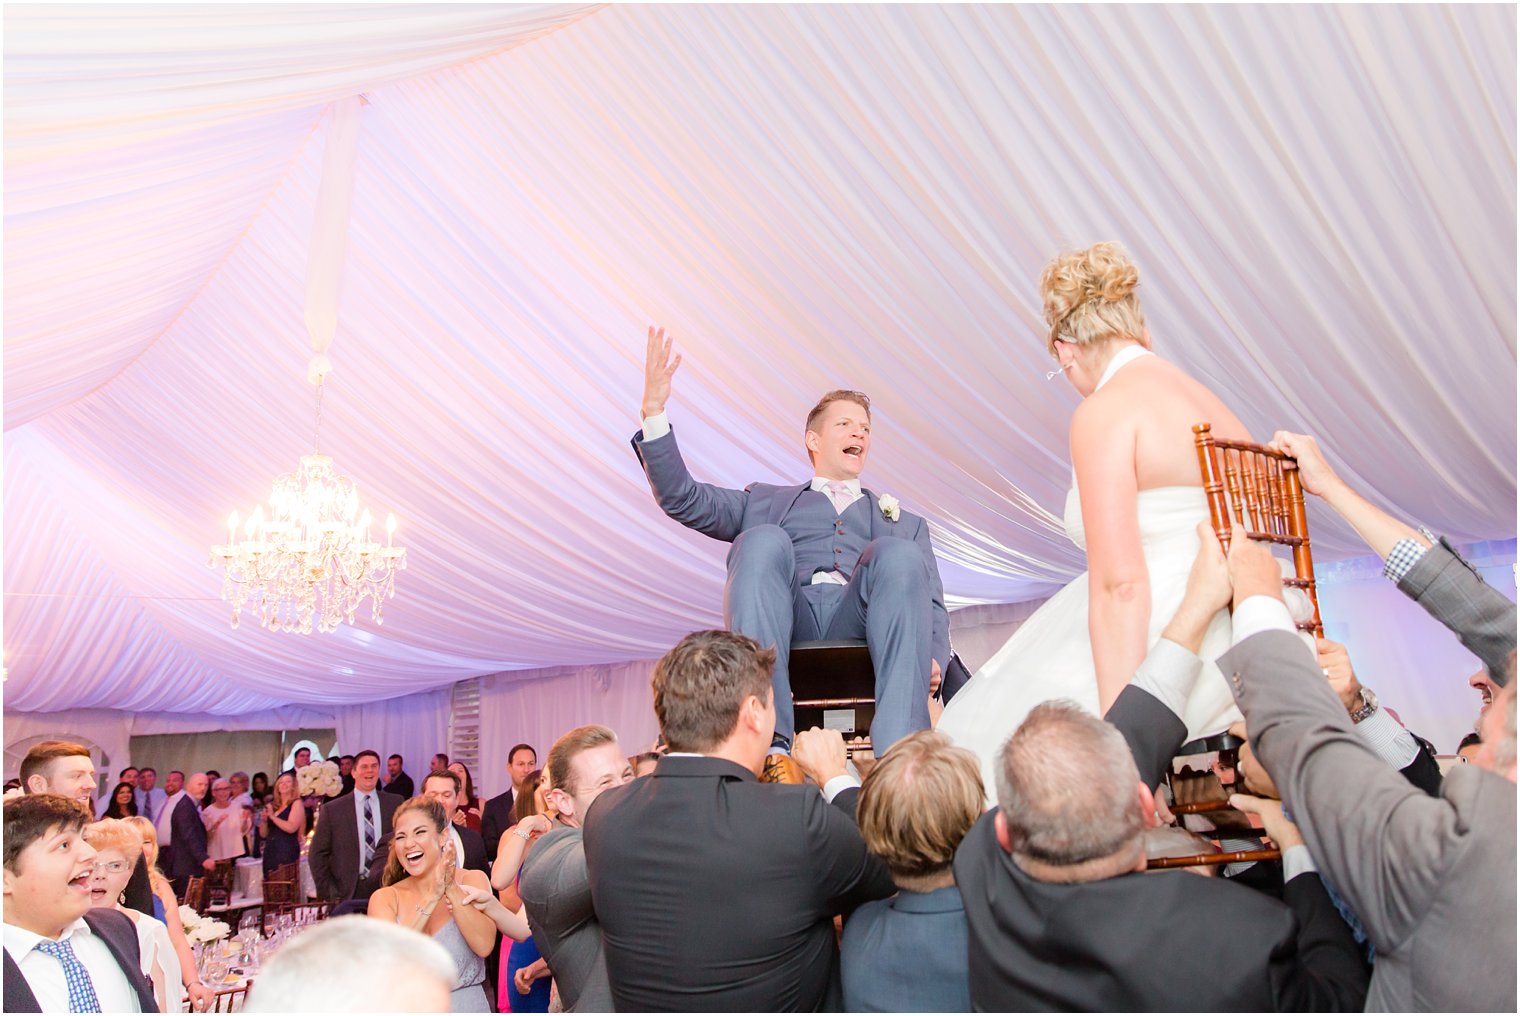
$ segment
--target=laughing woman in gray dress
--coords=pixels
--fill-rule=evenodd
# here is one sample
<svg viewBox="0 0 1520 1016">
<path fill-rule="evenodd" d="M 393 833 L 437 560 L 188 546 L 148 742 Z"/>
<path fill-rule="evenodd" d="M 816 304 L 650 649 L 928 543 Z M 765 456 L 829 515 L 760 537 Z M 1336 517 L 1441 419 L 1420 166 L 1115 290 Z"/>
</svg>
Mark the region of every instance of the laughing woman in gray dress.
<svg viewBox="0 0 1520 1016">
<path fill-rule="evenodd" d="M 394 814 L 391 852 L 381 887 L 369 900 L 368 914 L 431 935 L 454 957 L 458 974 L 452 993 L 453 1012 L 490 1012 L 482 984 L 485 974 L 484 957 L 491 952 L 498 931 L 492 920 L 469 903 L 461 891 L 464 886 L 490 893 L 489 885 L 483 873 L 456 867 L 449 820 L 440 804 L 428 798 L 416 797 L 402 804 Z"/>
</svg>

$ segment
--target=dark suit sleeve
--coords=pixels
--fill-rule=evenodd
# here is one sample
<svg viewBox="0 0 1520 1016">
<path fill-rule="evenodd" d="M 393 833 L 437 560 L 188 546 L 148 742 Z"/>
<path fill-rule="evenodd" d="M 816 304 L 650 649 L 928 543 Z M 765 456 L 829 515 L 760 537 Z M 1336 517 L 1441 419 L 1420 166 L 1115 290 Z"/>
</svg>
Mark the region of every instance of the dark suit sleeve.
<svg viewBox="0 0 1520 1016">
<path fill-rule="evenodd" d="M 1434 618 L 1455 633 L 1464 646 L 1480 658 L 1493 680 L 1502 685 L 1508 681 L 1508 657 L 1516 648 L 1516 605 L 1486 584 L 1474 568 L 1457 554 L 1446 539 L 1442 538 L 1440 542 L 1430 547 L 1400 581 L 1397 587 L 1413 599 Z"/>
<path fill-rule="evenodd" d="M 489 880 L 490 868 L 481 835 L 467 828 L 457 827 L 465 849 L 465 857 L 461 866 L 482 872 Z"/>
<path fill-rule="evenodd" d="M 1283 901 L 1292 911 L 1296 924 L 1291 944 L 1283 942 L 1272 956 L 1272 989 L 1278 1012 L 1363 1012 L 1371 972 L 1363 953 L 1337 911 L 1317 873 L 1308 872 L 1291 879 L 1283 888 Z"/>
<path fill-rule="evenodd" d="M 1447 871 L 1444 859 L 1459 856 L 1464 829 L 1453 807 L 1443 798 L 1432 798 L 1406 780 L 1364 744 L 1311 654 L 1294 632 L 1264 631 L 1241 642 L 1219 660 L 1244 715 L 1255 752 L 1276 783 L 1320 869 L 1360 918 L 1375 945 L 1388 950 L 1396 949 L 1437 900 Z"/>
<path fill-rule="evenodd" d="M 920 517 L 914 539 L 924 557 L 931 595 L 932 624 L 931 657 L 940 664 L 942 678 L 950 664 L 949 617 L 944 601 L 943 586 L 931 540 L 927 521 Z"/>
<path fill-rule="evenodd" d="M 1416 737 L 1419 747 L 1415 758 L 1399 772 L 1410 784 L 1419 788 L 1432 797 L 1439 797 L 1443 779 L 1439 765 L 1423 741 Z"/>
<path fill-rule="evenodd" d="M 206 829 L 200 815 L 193 802 L 187 797 L 182 798 L 174 813 L 171 821 L 172 833 L 172 844 L 176 853 L 185 852 L 182 856 L 191 862 L 181 867 L 198 868 L 208 858 Z"/>
<path fill-rule="evenodd" d="M 138 861 L 124 890 L 126 906 L 139 912 L 151 916 L 153 912 L 153 896 L 147 862 L 145 855 L 139 855 Z"/>
<path fill-rule="evenodd" d="M 885 865 L 867 850 L 852 817 L 846 814 L 843 808 L 828 804 L 817 792 L 803 795 L 803 841 L 810 845 L 808 852 L 819 900 L 829 914 L 847 912 L 867 901 L 892 896 L 896 888 Z"/>
<path fill-rule="evenodd" d="M 853 823 L 857 821 L 858 800 L 861 788 L 857 785 L 844 788 L 836 795 L 831 803 L 836 808 L 840 810 L 848 816 Z"/>
<path fill-rule="evenodd" d="M 485 847 L 488 863 L 493 862 L 498 852 L 500 839 L 505 829 L 498 817 L 505 809 L 501 802 L 503 797 L 511 793 L 509 792 L 490 799 L 486 802 L 482 815 L 481 835 Z"/>
<path fill-rule="evenodd" d="M 1186 738 L 1186 726 L 1178 716 L 1151 693 L 1134 685 L 1127 685 L 1105 714 L 1105 719 L 1119 729 L 1134 756 L 1141 780 L 1152 790 L 1163 780 L 1178 749 Z"/>
<path fill-rule="evenodd" d="M 332 831 L 332 816 L 324 805 L 318 812 L 317 818 L 308 853 L 308 861 L 317 895 L 320 899 L 332 899 L 337 897 L 336 882 L 332 867 L 333 844 Z"/>
<path fill-rule="evenodd" d="M 694 481 L 683 462 L 673 431 L 653 441 L 645 441 L 641 430 L 631 442 L 644 468 L 656 501 L 667 515 L 686 526 L 715 539 L 731 542 L 739 535 L 749 495 L 747 491 L 725 488 Z"/>
</svg>

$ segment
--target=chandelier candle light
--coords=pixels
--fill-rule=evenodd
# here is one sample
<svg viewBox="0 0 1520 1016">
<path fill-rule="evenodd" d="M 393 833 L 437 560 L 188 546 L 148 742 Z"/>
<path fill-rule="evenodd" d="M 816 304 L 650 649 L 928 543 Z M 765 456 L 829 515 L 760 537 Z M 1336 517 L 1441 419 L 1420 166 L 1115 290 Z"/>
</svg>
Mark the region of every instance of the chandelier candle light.
<svg viewBox="0 0 1520 1016">
<path fill-rule="evenodd" d="M 395 515 L 387 516 L 385 546 L 372 540 L 370 511 L 360 510 L 354 481 L 336 471 L 332 459 L 320 452 L 323 381 L 332 368 L 328 355 L 337 327 L 338 292 L 345 255 L 362 96 L 354 96 L 334 103 L 309 253 L 305 316 L 314 354 L 308 366 L 308 378 L 316 387 L 316 434 L 313 454 L 302 456 L 298 470 L 275 478 L 267 512 L 259 505 L 244 524 L 244 540 L 238 541 L 239 513 L 228 516 L 228 543 L 211 547 L 210 567 L 224 567 L 222 598 L 232 603 L 232 628 L 237 629 L 243 608 L 251 598 L 259 611 L 261 627 L 279 631 L 334 631 L 344 620 L 353 625 L 359 604 L 368 596 L 372 601 L 372 619 L 382 624 L 382 600 L 393 596 L 395 572 L 406 567 L 406 549 L 394 546 Z"/>
<path fill-rule="evenodd" d="M 290 630 L 304 633 L 333 631 L 345 620 L 352 625 L 359 606 L 367 596 L 372 599 L 372 619 L 382 625 L 382 600 L 394 596 L 395 572 L 406 567 L 406 549 L 394 546 L 396 515 L 387 515 L 385 546 L 372 540 L 370 510 L 360 510 L 356 486 L 349 477 L 338 473 L 330 457 L 320 453 L 319 435 L 313 454 L 301 456 L 299 469 L 275 478 L 267 512 L 258 505 L 243 526 L 245 539 L 238 541 L 239 513 L 235 511 L 228 517 L 228 543 L 211 547 L 210 567 L 224 566 L 222 597 L 233 605 L 232 628 L 237 629 L 243 608 L 251 598 L 259 611 L 260 625 L 273 631 Z M 323 386 L 318 384 L 318 428 Z"/>
</svg>

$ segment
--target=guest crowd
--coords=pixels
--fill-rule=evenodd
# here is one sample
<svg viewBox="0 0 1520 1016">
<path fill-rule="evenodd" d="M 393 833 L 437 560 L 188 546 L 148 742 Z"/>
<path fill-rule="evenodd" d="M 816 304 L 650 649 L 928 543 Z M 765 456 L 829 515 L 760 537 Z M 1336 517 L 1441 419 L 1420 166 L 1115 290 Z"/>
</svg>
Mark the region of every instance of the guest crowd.
<svg viewBox="0 0 1520 1016">
<path fill-rule="evenodd" d="M 34 746 L 4 807 L 5 1011 L 175 1011 L 209 1005 L 175 905 L 192 878 L 254 853 L 270 872 L 306 856 L 317 897 L 334 903 L 332 918 L 286 945 L 253 985 L 248 1010 L 395 1009 L 471 1011 L 1472 1010 L 1516 1011 L 1516 606 L 1487 586 L 1447 543 L 1404 527 L 1388 554 L 1390 576 L 1482 660 L 1482 707 L 1463 759 L 1443 776 L 1431 750 L 1361 686 L 1342 646 L 1322 641 L 1311 650 L 1292 627 L 1276 561 L 1263 546 L 1238 537 L 1225 552 L 1206 525 L 1185 598 L 1164 634 L 1102 718 L 1060 699 L 1038 706 L 1001 748 L 989 788 L 976 758 L 932 729 L 906 735 L 874 759 L 851 760 L 841 735 L 816 728 L 797 735 L 790 754 L 807 783 L 762 783 L 776 728 L 772 651 L 732 631 L 694 632 L 664 655 L 652 679 L 661 751 L 630 756 L 607 726 L 580 725 L 554 740 L 541 767 L 534 747 L 519 743 L 504 758 L 511 789 L 482 801 L 466 766 L 440 753 L 415 786 L 402 757 L 364 750 L 340 759 L 341 795 L 302 798 L 297 771 L 232 775 L 127 768 L 100 798 L 88 750 L 62 741 Z M 1247 820 L 1240 828 L 1185 829 L 1184 785 L 1167 778 L 1186 734 L 1180 711 L 1200 671 L 1204 628 L 1224 606 L 1232 609 L 1233 647 L 1218 661 L 1244 718 L 1238 758 L 1203 779 Z M 1334 481 L 1312 441 L 1287 435 L 1312 490 Z M 1396 523 L 1360 502 L 1354 522 Z"/>
</svg>

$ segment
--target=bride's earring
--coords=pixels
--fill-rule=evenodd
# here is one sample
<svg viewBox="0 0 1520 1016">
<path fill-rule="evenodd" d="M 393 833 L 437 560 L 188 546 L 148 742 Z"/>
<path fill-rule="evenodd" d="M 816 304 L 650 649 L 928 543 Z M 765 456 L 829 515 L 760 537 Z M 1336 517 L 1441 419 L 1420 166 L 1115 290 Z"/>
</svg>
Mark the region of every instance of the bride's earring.
<svg viewBox="0 0 1520 1016">
<path fill-rule="evenodd" d="M 1044 378 L 1048 381 L 1055 378 L 1065 371 L 1070 370 L 1075 364 L 1067 364 L 1057 369 L 1047 372 Z"/>
</svg>

